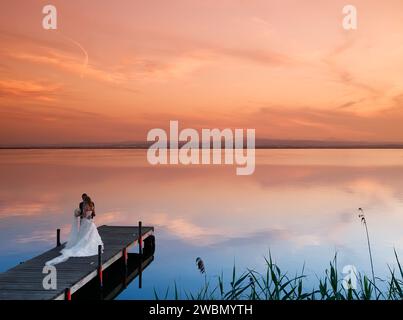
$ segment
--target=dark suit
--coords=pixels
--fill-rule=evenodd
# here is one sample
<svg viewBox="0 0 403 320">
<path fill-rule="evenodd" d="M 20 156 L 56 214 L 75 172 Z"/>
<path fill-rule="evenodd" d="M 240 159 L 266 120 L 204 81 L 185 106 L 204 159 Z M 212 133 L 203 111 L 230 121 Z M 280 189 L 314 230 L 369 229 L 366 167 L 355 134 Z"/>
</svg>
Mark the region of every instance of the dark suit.
<svg viewBox="0 0 403 320">
<path fill-rule="evenodd" d="M 81 214 L 82 215 L 84 207 L 84 201 L 82 201 L 81 203 L 80 201 L 79 207 Z"/>
</svg>

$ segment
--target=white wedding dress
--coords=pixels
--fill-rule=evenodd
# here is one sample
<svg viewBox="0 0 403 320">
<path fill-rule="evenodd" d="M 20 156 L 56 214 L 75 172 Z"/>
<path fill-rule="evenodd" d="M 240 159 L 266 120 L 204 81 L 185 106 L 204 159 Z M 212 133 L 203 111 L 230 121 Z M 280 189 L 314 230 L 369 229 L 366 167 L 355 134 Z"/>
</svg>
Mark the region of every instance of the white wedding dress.
<svg viewBox="0 0 403 320">
<path fill-rule="evenodd" d="M 81 218 L 74 215 L 71 231 L 67 242 L 64 248 L 60 251 L 61 255 L 51 260 L 46 262 L 46 265 L 54 265 L 63 262 L 67 261 L 71 257 L 84 257 L 93 256 L 98 254 L 98 246 L 101 245 L 103 250 L 103 243 L 93 219 L 89 218 Z M 92 212 L 91 211 L 87 211 L 85 216 L 90 217 Z"/>
</svg>

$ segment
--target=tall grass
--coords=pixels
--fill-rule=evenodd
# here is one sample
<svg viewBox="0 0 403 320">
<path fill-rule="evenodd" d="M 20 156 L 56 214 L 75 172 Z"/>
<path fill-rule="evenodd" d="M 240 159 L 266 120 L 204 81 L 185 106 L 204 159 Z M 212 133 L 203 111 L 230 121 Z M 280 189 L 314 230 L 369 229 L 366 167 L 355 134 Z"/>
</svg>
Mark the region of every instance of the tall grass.
<svg viewBox="0 0 403 320">
<path fill-rule="evenodd" d="M 370 241 L 369 233 L 367 225 L 366 218 L 364 212 L 362 208 L 357 209 L 362 213 L 358 215 L 360 216 L 359 217 L 364 226 L 366 231 L 366 235 L 368 248 L 370 260 L 372 275 L 373 282 L 375 285 L 375 276 L 373 263 L 371 246 Z"/>
<path fill-rule="evenodd" d="M 389 266 L 389 277 L 384 280 L 380 279 L 384 286 L 383 292 L 368 276 L 358 273 L 357 278 L 357 284 L 355 288 L 343 285 L 344 278 L 337 268 L 337 255 L 330 261 L 329 266 L 325 271 L 323 276 L 319 278 L 313 289 L 306 289 L 310 286 L 306 284 L 307 277 L 303 267 L 300 273 L 290 276 L 279 267 L 273 260 L 271 254 L 265 260 L 265 272 L 261 273 L 251 269 L 247 269 L 239 275 L 234 264 L 229 280 L 225 281 L 223 274 L 209 279 L 205 278 L 203 284 L 198 290 L 192 291 L 180 290 L 175 282 L 172 291 L 168 287 L 162 294 L 154 290 L 155 299 L 180 299 L 184 298 L 190 300 L 403 300 L 403 270 L 395 250 L 395 256 L 398 268 L 398 273 Z"/>
<path fill-rule="evenodd" d="M 371 280 L 367 275 L 360 273 L 356 274 L 355 287 L 352 282 L 351 277 L 347 280 L 340 276 L 337 266 L 337 255 L 330 261 L 329 266 L 312 290 L 308 290 L 304 282 L 307 278 L 304 266 L 301 272 L 291 276 L 284 272 L 280 268 L 273 260 L 271 254 L 265 260 L 265 272 L 261 273 L 249 268 L 241 274 L 237 275 L 235 263 L 232 270 L 232 275 L 229 283 L 225 282 L 222 273 L 212 285 L 210 277 L 208 280 L 204 262 L 199 256 L 196 260 L 196 266 L 204 277 L 204 283 L 200 289 L 194 292 L 188 291 L 184 292 L 186 298 L 194 300 L 311 300 L 403 300 L 403 270 L 395 249 L 394 253 L 398 269 L 398 273 L 388 265 L 389 275 L 387 279 L 376 278 L 384 285 L 380 289 L 376 283 L 369 232 L 363 209 L 359 208 L 359 217 L 365 228 L 372 275 Z M 162 299 L 172 298 L 168 287 L 163 296 L 159 294 L 154 289 L 155 299 Z M 174 282 L 173 294 L 175 299 L 180 299 L 182 293 Z"/>
</svg>

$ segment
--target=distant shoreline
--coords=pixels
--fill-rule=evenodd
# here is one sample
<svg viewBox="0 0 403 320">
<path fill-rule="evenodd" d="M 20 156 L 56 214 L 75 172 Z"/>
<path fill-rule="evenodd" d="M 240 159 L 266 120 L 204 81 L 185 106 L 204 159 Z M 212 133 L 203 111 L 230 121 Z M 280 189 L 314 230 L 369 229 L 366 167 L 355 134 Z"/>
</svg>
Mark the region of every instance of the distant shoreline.
<svg viewBox="0 0 403 320">
<path fill-rule="evenodd" d="M 255 149 L 403 149 L 403 142 L 399 141 L 378 141 L 374 142 L 368 141 L 352 141 L 332 140 L 328 141 L 324 140 L 318 140 L 268 139 L 256 139 L 255 144 Z M 108 149 L 147 149 L 154 145 L 154 141 L 150 142 L 146 141 L 128 141 L 106 142 L 87 142 L 77 143 L 72 142 L 56 143 L 40 143 L 0 144 L 0 150 L 4 149 L 19 150 L 17 149 L 25 150 L 58 149 L 62 150 L 101 149 L 99 150 Z M 180 141 L 177 146 L 179 150 L 189 142 L 184 141 Z M 210 150 L 217 149 L 214 144 L 216 141 L 211 141 Z M 169 150 L 170 146 L 169 142 L 161 145 L 165 147 Z M 220 146 L 225 147 L 225 141 L 223 139 Z M 199 143 L 199 148 L 204 150 L 202 143 Z M 243 142 L 243 150 L 248 145 Z"/>
</svg>

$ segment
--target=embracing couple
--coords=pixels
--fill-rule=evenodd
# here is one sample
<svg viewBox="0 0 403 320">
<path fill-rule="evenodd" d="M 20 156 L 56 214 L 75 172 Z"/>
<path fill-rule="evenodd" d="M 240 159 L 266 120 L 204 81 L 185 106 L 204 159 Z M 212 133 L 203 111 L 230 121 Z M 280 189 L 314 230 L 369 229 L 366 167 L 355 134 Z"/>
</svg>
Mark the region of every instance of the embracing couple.
<svg viewBox="0 0 403 320">
<path fill-rule="evenodd" d="M 77 209 L 74 210 L 74 216 L 70 234 L 67 242 L 64 248 L 60 251 L 61 255 L 51 260 L 46 262 L 46 265 L 54 265 L 65 261 L 72 257 L 84 257 L 98 255 L 98 246 L 101 245 L 103 249 L 103 243 L 93 219 L 95 216 L 95 204 L 88 195 L 84 193 L 82 196 L 82 201 Z"/>
<path fill-rule="evenodd" d="M 74 213 L 76 217 L 84 218 L 89 219 L 93 219 L 95 216 L 95 205 L 94 203 L 89 196 L 85 193 L 83 194 L 82 195 L 82 202 L 80 202 L 79 207 L 80 208 L 75 209 Z"/>
</svg>

